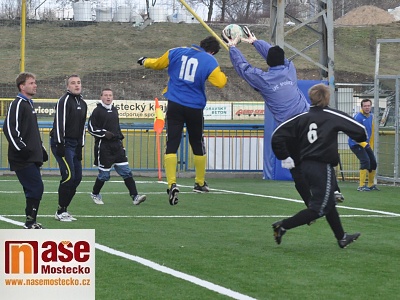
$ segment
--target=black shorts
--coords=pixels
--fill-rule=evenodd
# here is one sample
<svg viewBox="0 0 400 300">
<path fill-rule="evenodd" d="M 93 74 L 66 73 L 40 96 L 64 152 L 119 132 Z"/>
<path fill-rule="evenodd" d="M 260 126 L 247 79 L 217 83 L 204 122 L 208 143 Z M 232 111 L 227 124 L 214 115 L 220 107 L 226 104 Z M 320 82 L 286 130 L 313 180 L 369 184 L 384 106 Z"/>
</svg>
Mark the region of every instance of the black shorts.
<svg viewBox="0 0 400 300">
<path fill-rule="evenodd" d="M 113 165 L 113 164 L 118 163 L 127 162 L 128 160 L 126 156 L 125 148 L 123 146 L 122 141 L 118 140 L 114 140 L 110 141 L 102 139 L 98 140 L 100 141 L 96 141 L 94 149 L 94 154 L 95 158 L 94 165 L 98 166 L 98 167 L 106 169 L 110 169 Z"/>
<path fill-rule="evenodd" d="M 309 208 L 317 212 L 320 217 L 326 215 L 335 205 L 335 198 L 334 193 L 336 186 L 336 177 L 334 169 L 329 163 L 325 163 L 316 161 L 310 161 L 304 160 L 301 165 L 302 169 L 305 179 L 309 184 L 312 195 L 309 204 Z"/>
<path fill-rule="evenodd" d="M 200 156 L 205 155 L 206 152 L 203 134 L 204 124 L 203 109 L 198 109 L 187 107 L 172 101 L 168 101 L 166 116 L 167 144 L 166 142 L 166 154 L 176 153 L 182 139 L 182 132 L 185 124 L 186 124 L 189 140 L 193 153 Z"/>
</svg>

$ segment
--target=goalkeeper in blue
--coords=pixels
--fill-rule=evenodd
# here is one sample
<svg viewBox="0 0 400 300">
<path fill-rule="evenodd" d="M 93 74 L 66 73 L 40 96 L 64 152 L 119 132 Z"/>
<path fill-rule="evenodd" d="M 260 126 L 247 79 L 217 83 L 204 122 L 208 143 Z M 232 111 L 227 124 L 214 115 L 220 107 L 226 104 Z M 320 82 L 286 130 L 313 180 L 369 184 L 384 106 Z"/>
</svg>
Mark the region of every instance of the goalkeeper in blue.
<svg viewBox="0 0 400 300">
<path fill-rule="evenodd" d="M 240 77 L 244 79 L 251 87 L 260 93 L 264 100 L 266 105 L 272 114 L 277 125 L 278 125 L 297 115 L 308 111 L 310 106 L 306 98 L 299 88 L 297 82 L 297 72 L 295 66 L 292 62 L 285 58 L 284 50 L 278 46 L 274 46 L 263 40 L 258 40 L 247 26 L 243 26 L 244 37 L 240 37 L 232 38 L 229 32 L 222 31 L 222 36 L 229 48 L 230 59 L 234 68 Z M 296 189 L 307 206 L 311 196 L 310 190 L 303 177 L 297 146 L 295 143 L 290 143 L 290 149 L 291 155 L 296 163 L 296 167 L 290 170 Z M 252 66 L 245 58 L 241 52 L 236 46 L 239 40 L 252 44 L 256 50 L 266 61 L 269 67 L 267 71 Z M 335 195 L 338 202 L 342 202 L 344 199 L 337 185 Z"/>
<path fill-rule="evenodd" d="M 295 215 L 272 224 L 275 241 L 280 244 L 283 236 L 287 230 L 311 223 L 317 219 L 325 216 L 328 223 L 331 228 L 340 247 L 344 248 L 359 237 L 361 233 L 349 234 L 345 233 L 337 210 L 334 193 L 336 179 L 334 168 L 339 162 L 337 135 L 341 131 L 357 142 L 364 142 L 367 138 L 367 133 L 365 127 L 343 112 L 328 107 L 330 96 L 329 88 L 324 84 L 316 84 L 308 90 L 312 105 L 309 111 L 298 115 L 279 125 L 272 134 L 272 148 L 277 158 L 283 161 L 285 168 L 290 169 L 295 167 L 295 163 L 291 157 L 288 147 L 288 142 L 296 141 L 300 154 L 300 160 L 305 180 L 311 190 L 312 195 L 307 208 L 300 211 Z"/>
<path fill-rule="evenodd" d="M 206 166 L 206 152 L 203 135 L 204 123 L 203 111 L 207 101 L 205 87 L 207 81 L 218 88 L 223 88 L 227 82 L 227 77 L 221 70 L 219 65 L 214 56 L 220 51 L 220 44 L 215 37 L 209 36 L 201 41 L 199 45 L 193 45 L 189 47 L 181 47 L 170 49 L 164 53 L 161 57 L 155 58 L 139 57 L 137 63 L 151 69 L 160 70 L 167 68 L 169 77 L 167 86 L 162 93 L 168 101 L 166 115 L 166 149 L 164 157 L 165 172 L 167 177 L 169 202 L 172 206 L 177 204 L 179 190 L 176 179 L 177 153 L 182 137 L 182 133 L 185 123 L 189 137 L 189 141 L 194 155 L 195 177 L 194 192 L 201 193 L 209 192 L 209 188 L 205 180 Z"/>
</svg>

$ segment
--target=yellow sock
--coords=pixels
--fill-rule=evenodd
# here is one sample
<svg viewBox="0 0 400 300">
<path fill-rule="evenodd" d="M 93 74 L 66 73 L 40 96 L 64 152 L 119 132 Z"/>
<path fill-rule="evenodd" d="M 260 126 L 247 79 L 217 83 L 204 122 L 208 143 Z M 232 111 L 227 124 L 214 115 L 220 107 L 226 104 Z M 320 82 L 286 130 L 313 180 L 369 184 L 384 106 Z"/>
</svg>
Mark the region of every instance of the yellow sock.
<svg viewBox="0 0 400 300">
<path fill-rule="evenodd" d="M 370 187 L 374 185 L 375 173 L 376 175 L 376 170 L 372 170 L 372 171 L 368 173 L 368 187 Z"/>
<path fill-rule="evenodd" d="M 177 159 L 177 155 L 175 154 L 165 154 L 164 157 L 164 163 L 166 176 L 168 184 L 168 188 L 170 188 L 173 183 L 176 183 L 176 177 Z"/>
<path fill-rule="evenodd" d="M 206 155 L 201 156 L 195 155 L 194 156 L 195 176 L 195 183 L 197 183 L 201 186 L 203 186 L 204 185 L 206 169 Z"/>
<path fill-rule="evenodd" d="M 365 185 L 365 182 L 367 178 L 367 172 L 369 172 L 365 169 L 361 169 L 360 172 L 360 182 L 359 186 L 361 187 Z"/>
</svg>

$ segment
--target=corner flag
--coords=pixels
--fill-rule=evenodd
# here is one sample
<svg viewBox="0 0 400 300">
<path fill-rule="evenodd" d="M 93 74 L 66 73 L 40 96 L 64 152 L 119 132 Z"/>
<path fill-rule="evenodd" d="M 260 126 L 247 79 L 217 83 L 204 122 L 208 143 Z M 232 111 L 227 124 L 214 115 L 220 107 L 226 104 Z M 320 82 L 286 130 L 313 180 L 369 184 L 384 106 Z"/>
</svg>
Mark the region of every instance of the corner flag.
<svg viewBox="0 0 400 300">
<path fill-rule="evenodd" d="M 155 115 L 154 126 L 154 130 L 157 134 L 161 134 L 161 133 L 163 130 L 165 122 L 164 119 L 164 115 L 160 107 L 159 103 L 158 98 L 155 98 Z"/>
<path fill-rule="evenodd" d="M 159 98 L 155 98 L 155 118 L 153 127 L 155 132 L 156 132 L 156 142 L 157 152 L 158 172 L 158 178 L 160 182 L 161 180 L 161 159 L 160 140 L 160 134 L 162 133 L 164 126 L 165 122 L 164 119 L 164 115 L 160 107 L 158 99 Z"/>
</svg>

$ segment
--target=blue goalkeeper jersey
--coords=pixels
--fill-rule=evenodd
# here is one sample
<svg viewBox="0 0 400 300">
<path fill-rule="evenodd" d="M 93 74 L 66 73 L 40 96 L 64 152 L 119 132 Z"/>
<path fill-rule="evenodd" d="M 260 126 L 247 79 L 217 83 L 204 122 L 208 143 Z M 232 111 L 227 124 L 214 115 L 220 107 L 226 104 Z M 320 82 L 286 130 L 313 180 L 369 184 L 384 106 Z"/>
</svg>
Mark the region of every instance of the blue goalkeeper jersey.
<svg viewBox="0 0 400 300">
<path fill-rule="evenodd" d="M 268 108 L 273 115 L 275 120 L 279 124 L 298 114 L 308 111 L 310 106 L 304 95 L 298 87 L 296 70 L 294 64 L 290 61 L 286 59 L 284 65 L 270 67 L 267 71 L 254 67 L 245 59 L 240 50 L 235 47 L 230 47 L 229 53 L 232 64 L 238 74 L 252 87 L 261 94 Z M 253 44 L 260 55 L 265 59 L 271 46 L 270 44 L 262 40 L 256 40 Z"/>
<path fill-rule="evenodd" d="M 207 80 L 213 85 L 220 88 L 224 87 L 227 81 L 226 75 L 222 72 L 216 59 L 202 48 L 196 45 L 189 47 L 180 47 L 171 49 L 166 52 L 159 58 L 147 58 L 144 63 L 144 67 L 158 70 L 163 69 L 168 67 L 168 71 L 169 79 L 168 84 L 163 93 L 168 100 L 175 102 L 188 107 L 202 109 L 206 106 L 206 100 L 205 85 Z"/>
</svg>

